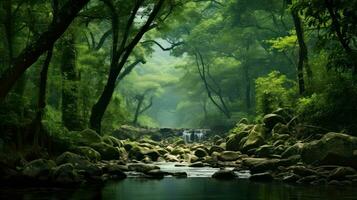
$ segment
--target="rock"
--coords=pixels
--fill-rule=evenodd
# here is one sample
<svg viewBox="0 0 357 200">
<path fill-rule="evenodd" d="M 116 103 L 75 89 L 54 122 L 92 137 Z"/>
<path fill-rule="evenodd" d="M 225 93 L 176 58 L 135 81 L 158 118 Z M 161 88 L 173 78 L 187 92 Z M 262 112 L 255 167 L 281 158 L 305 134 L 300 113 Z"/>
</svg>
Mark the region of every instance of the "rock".
<svg viewBox="0 0 357 200">
<path fill-rule="evenodd" d="M 272 112 L 272 114 L 276 114 L 282 117 L 283 117 L 283 118 L 285 122 L 289 122 L 293 117 L 294 111 L 290 109 L 286 108 L 278 108 L 278 109 Z"/>
<path fill-rule="evenodd" d="M 210 155 L 214 152 L 220 152 L 224 151 L 224 148 L 223 148 L 219 146 L 215 145 L 213 146 L 209 149 L 209 153 Z"/>
<path fill-rule="evenodd" d="M 123 146 L 123 142 L 116 138 L 112 136 L 106 135 L 102 137 L 102 141 L 107 144 L 111 146 L 117 147 L 121 147 Z"/>
<path fill-rule="evenodd" d="M 185 149 L 181 147 L 178 147 L 174 148 L 171 152 L 172 155 L 181 155 L 185 153 Z"/>
<path fill-rule="evenodd" d="M 303 177 L 299 179 L 296 183 L 300 184 L 305 183 L 307 183 L 316 182 L 314 181 L 318 180 L 319 177 L 315 175 L 311 175 L 309 176 Z"/>
<path fill-rule="evenodd" d="M 266 172 L 262 173 L 260 173 L 252 174 L 249 179 L 252 181 L 271 181 L 273 180 L 273 176 L 270 174 L 272 173 Z"/>
<path fill-rule="evenodd" d="M 272 129 L 272 134 L 275 135 L 288 135 L 290 134 L 288 126 L 279 122 L 280 123 L 275 124 L 273 128 Z"/>
<path fill-rule="evenodd" d="M 97 166 L 87 160 L 83 157 L 73 153 L 69 152 L 64 152 L 64 153 L 57 157 L 56 160 L 57 165 L 63 165 L 61 164 L 71 163 L 76 170 L 78 170 L 79 173 L 88 177 L 98 176 L 102 174 L 102 170 Z"/>
<path fill-rule="evenodd" d="M 259 147 L 255 150 L 255 155 L 259 157 L 268 157 L 274 153 L 274 146 L 270 145 L 263 145 Z"/>
<path fill-rule="evenodd" d="M 287 148 L 281 155 L 283 158 L 289 157 L 295 155 L 300 155 L 302 151 L 304 144 L 299 142 L 295 144 L 294 145 Z"/>
<path fill-rule="evenodd" d="M 310 184 L 315 185 L 323 185 L 327 184 L 327 180 L 323 178 L 320 178 L 320 179 L 310 182 Z"/>
<path fill-rule="evenodd" d="M 202 162 L 198 161 L 199 162 L 195 162 L 189 165 L 188 167 L 204 167 L 205 166 Z"/>
<path fill-rule="evenodd" d="M 188 176 L 186 172 L 175 172 L 171 174 L 173 175 L 172 176 L 176 177 L 177 178 L 187 178 L 187 176 Z"/>
<path fill-rule="evenodd" d="M 90 160 L 93 161 L 97 161 L 101 160 L 101 156 L 99 152 L 98 152 L 92 148 L 87 146 L 78 146 L 80 147 L 75 147 L 73 150 L 73 152 L 85 157 Z"/>
<path fill-rule="evenodd" d="M 128 164 L 128 169 L 131 171 L 143 172 L 143 173 L 147 172 L 151 170 L 158 169 L 159 169 L 161 168 L 155 165 L 140 163 L 131 163 L 133 164 Z"/>
<path fill-rule="evenodd" d="M 279 166 L 283 166 L 285 167 L 297 164 L 301 159 L 301 156 L 299 155 L 296 155 L 292 156 L 288 157 L 290 158 L 280 159 L 278 163 Z"/>
<path fill-rule="evenodd" d="M 240 132 L 239 132 L 235 134 L 234 134 L 229 137 L 228 138 L 226 145 L 226 150 L 231 151 L 238 151 L 240 148 L 240 143 L 243 138 L 247 136 L 248 136 L 249 132 L 247 131 L 242 131 Z"/>
<path fill-rule="evenodd" d="M 286 124 L 284 123 L 286 123 L 283 117 L 277 114 L 268 114 L 263 117 L 263 122 L 265 126 L 268 130 L 272 130 L 274 126 L 278 123 Z"/>
<path fill-rule="evenodd" d="M 124 166 L 119 165 L 115 164 L 110 164 L 106 166 L 104 167 L 106 168 L 103 168 L 104 173 L 110 174 L 112 179 L 124 179 L 128 176 L 122 171 L 128 169 Z"/>
<path fill-rule="evenodd" d="M 203 149 L 201 148 L 199 148 L 194 151 L 194 155 L 195 155 L 200 158 L 207 156 L 207 152 Z"/>
<path fill-rule="evenodd" d="M 274 159 L 256 158 L 244 158 L 242 161 L 242 165 L 248 167 L 251 171 L 253 173 L 258 173 L 265 172 L 267 171 L 276 169 L 280 160 L 278 159 Z"/>
<path fill-rule="evenodd" d="M 120 159 L 120 156 L 118 148 L 111 146 L 103 142 L 99 143 L 94 143 L 90 145 L 91 147 L 100 153 L 102 159 L 105 160 L 116 160 Z"/>
<path fill-rule="evenodd" d="M 145 148 L 147 147 L 134 146 L 129 152 L 129 157 L 134 158 L 138 160 L 142 160 L 143 159 L 147 156 L 148 157 L 153 161 L 158 161 L 156 160 L 160 157 L 160 153 L 157 150 L 153 149 Z"/>
<path fill-rule="evenodd" d="M 301 154 L 303 161 L 308 164 L 325 165 L 323 164 L 330 165 L 334 165 L 349 166 L 357 168 L 357 155 L 353 153 L 357 148 L 357 138 L 346 134 L 340 133 L 336 133 L 330 132 L 325 135 L 319 140 L 304 144 Z"/>
<path fill-rule="evenodd" d="M 164 172 L 159 169 L 155 169 L 145 172 L 145 175 L 149 176 L 145 178 L 148 178 L 160 179 L 165 178 L 163 177 L 169 173 L 165 172 Z"/>
<path fill-rule="evenodd" d="M 259 125 L 255 125 L 247 137 L 247 139 L 244 144 L 242 148 L 243 151 L 246 152 L 250 150 L 251 149 L 256 148 L 264 144 L 265 142 L 265 131 L 261 124 L 257 124 Z"/>
<path fill-rule="evenodd" d="M 52 160 L 38 159 L 30 162 L 25 165 L 23 171 L 22 169 L 22 174 L 27 177 L 30 178 L 43 180 L 48 178 L 52 168 L 53 168 L 57 165 Z"/>
<path fill-rule="evenodd" d="M 330 181 L 326 184 L 330 185 L 334 185 L 338 186 L 343 185 L 340 181 L 334 180 Z"/>
<path fill-rule="evenodd" d="M 224 161 L 234 161 L 239 159 L 241 155 L 241 153 L 240 152 L 228 151 L 224 151 L 220 153 L 217 157 L 219 160 Z"/>
<path fill-rule="evenodd" d="M 79 174 L 75 171 L 74 167 L 71 163 L 68 163 L 60 165 L 58 167 L 54 168 L 51 176 L 53 181 L 58 184 L 75 184 L 81 182 L 81 180 Z"/>
<path fill-rule="evenodd" d="M 284 176 L 282 180 L 283 182 L 290 183 L 294 183 L 300 179 L 301 177 L 299 175 L 293 174 L 289 174 L 291 175 Z"/>
<path fill-rule="evenodd" d="M 185 143 L 185 141 L 181 138 L 179 139 L 173 143 L 175 146 L 182 145 L 186 144 Z"/>
<path fill-rule="evenodd" d="M 103 140 L 102 139 L 99 134 L 97 134 L 94 130 L 90 129 L 86 129 L 78 133 L 79 137 L 80 137 L 78 142 L 86 146 L 91 146 L 89 145 L 95 143 L 99 143 Z"/>
<path fill-rule="evenodd" d="M 287 169 L 293 172 L 293 173 L 303 177 L 306 176 L 316 175 L 317 173 L 317 172 L 304 166 L 292 166 Z"/>
<path fill-rule="evenodd" d="M 222 169 L 220 170 L 215 172 L 212 176 L 212 178 L 219 179 L 226 179 L 224 180 L 233 179 L 237 177 L 237 175 L 233 172 L 235 171 L 230 170 Z"/>
<path fill-rule="evenodd" d="M 351 175 L 352 175 L 356 174 L 356 170 L 350 167 L 339 167 L 337 168 L 331 172 L 329 176 L 328 177 L 329 180 L 343 180 L 347 178 L 346 176 Z"/>
<path fill-rule="evenodd" d="M 164 155 L 165 160 L 169 162 L 179 162 L 179 159 L 175 156 L 167 153 L 167 154 Z"/>
</svg>

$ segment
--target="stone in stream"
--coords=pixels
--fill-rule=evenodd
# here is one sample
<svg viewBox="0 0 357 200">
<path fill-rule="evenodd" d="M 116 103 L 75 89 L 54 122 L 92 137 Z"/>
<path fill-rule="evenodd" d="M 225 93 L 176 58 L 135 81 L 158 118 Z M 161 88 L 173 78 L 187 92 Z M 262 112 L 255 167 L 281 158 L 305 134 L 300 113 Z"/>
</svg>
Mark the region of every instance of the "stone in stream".
<svg viewBox="0 0 357 200">
<path fill-rule="evenodd" d="M 200 158 L 207 156 L 207 152 L 202 148 L 198 148 L 194 151 L 194 155 Z"/>
<path fill-rule="evenodd" d="M 263 172 L 265 173 L 260 173 L 252 174 L 249 179 L 252 181 L 272 181 L 273 179 L 273 177 L 271 173 L 269 172 Z"/>
<path fill-rule="evenodd" d="M 111 146 L 103 142 L 99 143 L 94 143 L 89 146 L 100 153 L 103 160 L 116 160 L 120 159 L 121 155 L 119 153 L 119 149 L 116 147 Z"/>
<path fill-rule="evenodd" d="M 211 156 L 213 152 L 223 152 L 224 150 L 224 148 L 216 145 L 214 145 L 209 149 L 209 153 Z"/>
<path fill-rule="evenodd" d="M 82 144 L 86 146 L 89 146 L 94 143 L 98 143 L 102 142 L 102 139 L 99 134 L 94 131 L 95 130 L 90 129 L 86 129 L 78 133 L 79 139 L 78 138 L 78 143 Z"/>
<path fill-rule="evenodd" d="M 51 177 L 55 184 L 76 184 L 81 182 L 80 176 L 79 175 L 74 168 L 74 166 L 70 163 L 65 163 L 67 164 L 63 164 L 53 169 L 53 171 Z"/>
<path fill-rule="evenodd" d="M 147 176 L 143 176 L 146 178 L 160 179 L 164 178 L 165 175 L 169 175 L 168 174 L 167 172 L 164 172 L 159 169 L 155 169 L 151 170 L 143 173 Z"/>
<path fill-rule="evenodd" d="M 329 176 L 328 177 L 329 180 L 342 180 L 346 179 L 346 176 L 350 175 L 354 175 L 356 174 L 356 170 L 350 167 L 339 167 L 337 168 L 331 172 Z"/>
<path fill-rule="evenodd" d="M 212 176 L 212 178 L 219 179 L 223 179 L 225 180 L 237 178 L 237 175 L 233 172 L 235 171 L 225 169 L 221 169 L 221 170 L 215 172 Z"/>
<path fill-rule="evenodd" d="M 250 150 L 258 147 L 264 144 L 265 143 L 266 135 L 264 128 L 261 124 L 258 124 L 254 126 L 247 137 L 247 139 L 244 143 L 242 147 L 242 151 L 244 152 L 248 152 Z"/>
<path fill-rule="evenodd" d="M 218 154 L 217 158 L 221 161 L 235 161 L 239 159 L 241 155 L 241 153 L 240 152 L 228 151 L 224 151 L 222 152 L 219 154 Z"/>
<path fill-rule="evenodd" d="M 263 122 L 266 128 L 268 128 L 268 130 L 272 130 L 274 126 L 278 123 L 280 123 L 284 124 L 285 122 L 284 118 L 277 114 L 268 114 L 263 117 Z"/>
<path fill-rule="evenodd" d="M 51 171 L 51 169 L 55 167 L 57 165 L 52 160 L 40 159 L 36 159 L 38 160 L 34 160 L 25 165 L 23 171 L 22 169 L 22 174 L 26 177 L 34 179 L 47 180 Z"/>
<path fill-rule="evenodd" d="M 204 167 L 205 166 L 204 163 L 203 163 L 200 161 L 193 163 L 188 166 L 191 167 Z"/>
<path fill-rule="evenodd" d="M 151 170 L 158 169 L 159 169 L 161 168 L 155 165 L 146 164 L 142 163 L 130 163 L 132 164 L 128 164 L 128 169 L 131 171 L 143 172 L 143 173 L 147 172 Z"/>
<path fill-rule="evenodd" d="M 175 172 L 171 174 L 173 175 L 172 176 L 176 177 L 177 178 L 187 178 L 187 176 L 188 176 L 186 172 Z"/>
</svg>

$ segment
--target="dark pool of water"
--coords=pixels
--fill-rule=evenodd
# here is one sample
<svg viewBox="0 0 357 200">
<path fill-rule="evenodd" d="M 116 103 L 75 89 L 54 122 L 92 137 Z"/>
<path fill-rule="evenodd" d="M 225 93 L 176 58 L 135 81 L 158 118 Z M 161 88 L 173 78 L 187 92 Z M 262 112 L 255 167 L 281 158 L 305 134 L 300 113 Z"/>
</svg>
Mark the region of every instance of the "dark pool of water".
<svg viewBox="0 0 357 200">
<path fill-rule="evenodd" d="M 18 189 L 0 188 L 0 199 L 22 199 L 26 200 L 43 199 L 59 200 L 60 199 L 71 199 L 75 200 L 86 199 L 121 200 L 125 199 L 140 200 L 214 200 L 258 200 L 262 199 L 267 200 L 285 200 L 289 199 L 296 200 L 308 200 L 313 199 L 334 200 L 357 199 L 357 188 L 350 186 L 346 187 L 326 186 L 303 186 L 289 185 L 278 183 L 261 183 L 251 182 L 247 180 L 221 181 L 208 178 L 193 178 L 183 179 L 167 178 L 160 180 L 150 180 L 134 178 L 128 178 L 122 181 L 110 182 L 102 187 L 88 187 L 77 189 L 60 189 L 36 188 Z"/>
</svg>

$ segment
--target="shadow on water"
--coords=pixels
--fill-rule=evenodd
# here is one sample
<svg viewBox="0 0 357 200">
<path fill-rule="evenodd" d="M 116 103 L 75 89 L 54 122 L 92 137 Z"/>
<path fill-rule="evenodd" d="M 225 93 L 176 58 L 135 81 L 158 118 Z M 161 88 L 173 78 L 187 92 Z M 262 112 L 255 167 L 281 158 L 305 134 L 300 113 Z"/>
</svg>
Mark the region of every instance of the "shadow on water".
<svg viewBox="0 0 357 200">
<path fill-rule="evenodd" d="M 49 199 L 54 200 L 71 199 L 75 200 L 86 199 L 120 200 L 124 199 L 145 200 L 170 200 L 174 199 L 187 200 L 205 200 L 209 199 L 226 200 L 284 200 L 288 199 L 297 200 L 323 199 L 330 200 L 357 199 L 357 191 L 351 186 L 347 187 L 325 186 L 303 186 L 289 185 L 278 183 L 261 183 L 251 182 L 247 180 L 221 181 L 208 178 L 192 178 L 184 179 L 166 178 L 162 180 L 151 180 L 135 178 L 129 178 L 123 181 L 109 182 L 103 187 L 85 187 L 77 189 L 66 189 L 30 188 L 26 189 L 0 188 L 0 199 L 22 199 L 26 200 L 41 199 Z"/>
</svg>

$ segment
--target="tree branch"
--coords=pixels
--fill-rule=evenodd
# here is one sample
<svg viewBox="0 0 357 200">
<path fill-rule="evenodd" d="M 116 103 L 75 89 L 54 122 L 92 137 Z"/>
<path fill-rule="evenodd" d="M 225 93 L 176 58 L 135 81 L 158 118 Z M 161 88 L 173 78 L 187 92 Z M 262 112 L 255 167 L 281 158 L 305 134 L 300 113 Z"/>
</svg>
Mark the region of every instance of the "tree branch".
<svg viewBox="0 0 357 200">
<path fill-rule="evenodd" d="M 170 47 L 166 47 L 166 48 L 164 47 L 158 42 L 154 40 L 148 40 L 141 42 L 142 44 L 149 43 L 153 43 L 157 45 L 161 49 L 164 51 L 169 51 L 180 45 L 184 44 L 184 42 L 180 42 L 172 44 Z"/>
</svg>

